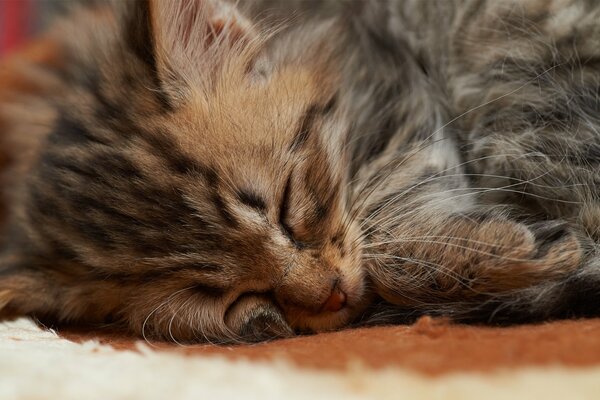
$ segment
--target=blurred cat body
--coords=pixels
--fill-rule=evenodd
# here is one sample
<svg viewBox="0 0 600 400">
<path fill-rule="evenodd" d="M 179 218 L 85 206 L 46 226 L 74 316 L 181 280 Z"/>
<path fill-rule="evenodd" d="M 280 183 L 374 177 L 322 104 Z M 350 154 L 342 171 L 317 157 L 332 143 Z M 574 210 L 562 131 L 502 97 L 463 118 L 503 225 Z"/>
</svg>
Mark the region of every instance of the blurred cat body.
<svg viewBox="0 0 600 400">
<path fill-rule="evenodd" d="M 80 9 L 50 32 L 46 44 L 53 47 L 40 58 L 6 63 L 0 97 L 0 123 L 5 159 L 5 215 L 0 278 L 0 300 L 6 310 L 64 321 L 123 324 L 135 333 L 179 341 L 255 340 L 347 326 L 372 308 L 371 320 L 393 321 L 399 314 L 429 312 L 465 319 L 495 316 L 527 319 L 598 312 L 597 307 L 572 296 L 584 293 L 597 300 L 600 271 L 597 250 L 599 212 L 597 194 L 598 132 L 598 67 L 582 62 L 596 57 L 593 34 L 600 7 L 567 2 L 557 5 L 503 2 L 245 2 L 235 6 L 220 0 L 118 2 L 90 10 Z M 508 46 L 510 36 L 495 27 L 508 25 L 525 38 Z M 581 17 L 577 33 L 564 27 L 575 11 Z M 572 98 L 567 118 L 559 118 L 563 99 Z M 297 15 L 286 26 L 277 23 L 277 16 Z M 565 144 L 572 154 L 564 158 Z"/>
</svg>

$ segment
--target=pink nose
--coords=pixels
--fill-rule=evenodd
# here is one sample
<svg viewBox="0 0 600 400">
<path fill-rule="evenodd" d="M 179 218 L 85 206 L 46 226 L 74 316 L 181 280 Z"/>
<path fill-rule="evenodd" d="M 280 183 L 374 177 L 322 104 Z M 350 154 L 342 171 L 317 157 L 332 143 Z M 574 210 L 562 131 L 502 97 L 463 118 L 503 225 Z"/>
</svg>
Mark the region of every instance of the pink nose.
<svg viewBox="0 0 600 400">
<path fill-rule="evenodd" d="M 346 294 L 336 285 L 333 289 L 329 298 L 325 302 L 322 307 L 322 311 L 336 312 L 343 308 L 346 303 Z"/>
</svg>

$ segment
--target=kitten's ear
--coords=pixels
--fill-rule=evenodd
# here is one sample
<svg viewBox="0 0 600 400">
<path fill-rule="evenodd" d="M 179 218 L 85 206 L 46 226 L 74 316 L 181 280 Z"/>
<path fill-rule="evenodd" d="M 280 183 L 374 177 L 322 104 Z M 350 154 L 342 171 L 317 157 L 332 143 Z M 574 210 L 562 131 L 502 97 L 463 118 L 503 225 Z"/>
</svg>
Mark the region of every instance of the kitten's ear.
<svg viewBox="0 0 600 400">
<path fill-rule="evenodd" d="M 206 85 L 212 74 L 230 58 L 243 53 L 244 49 L 255 37 L 251 23 L 240 14 L 234 6 L 219 0 L 141 0 L 131 2 L 130 18 L 126 22 L 127 39 L 138 56 L 148 64 L 157 75 L 157 80 L 163 90 L 176 100 L 183 95 L 186 85 Z"/>
</svg>

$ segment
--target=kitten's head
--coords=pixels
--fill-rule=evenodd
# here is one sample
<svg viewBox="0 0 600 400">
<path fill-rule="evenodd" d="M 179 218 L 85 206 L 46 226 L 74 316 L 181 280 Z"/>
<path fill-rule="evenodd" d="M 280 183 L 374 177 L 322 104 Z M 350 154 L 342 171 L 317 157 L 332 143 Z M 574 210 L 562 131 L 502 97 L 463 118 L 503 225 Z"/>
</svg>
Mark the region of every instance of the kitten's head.
<svg viewBox="0 0 600 400">
<path fill-rule="evenodd" d="M 72 41 L 69 56 L 79 47 L 83 54 L 71 58 L 64 72 L 71 87 L 60 103 L 54 123 L 24 190 L 19 232 L 22 238 L 13 248 L 28 246 L 27 257 L 19 256 L 19 275 L 8 279 L 14 293 L 34 290 L 45 295 L 35 301 L 22 294 L 11 302 L 16 309 L 77 319 L 119 318 L 135 330 L 177 340 L 240 338 L 257 339 L 301 330 L 318 331 L 344 326 L 360 312 L 365 290 L 360 265 L 360 233 L 349 211 L 344 149 L 345 124 L 335 101 L 336 84 L 323 30 L 285 35 L 288 39 L 268 40 L 231 6 L 214 0 L 127 2 L 125 17 L 114 21 L 109 15 L 96 30 L 125 26 L 120 35 L 99 40 L 93 37 Z"/>
</svg>

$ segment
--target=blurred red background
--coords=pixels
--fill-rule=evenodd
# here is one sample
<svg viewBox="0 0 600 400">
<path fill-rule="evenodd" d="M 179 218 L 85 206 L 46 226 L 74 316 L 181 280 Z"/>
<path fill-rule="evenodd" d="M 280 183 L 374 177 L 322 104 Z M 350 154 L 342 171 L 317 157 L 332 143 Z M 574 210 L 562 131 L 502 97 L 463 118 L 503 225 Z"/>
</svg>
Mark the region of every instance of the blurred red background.
<svg viewBox="0 0 600 400">
<path fill-rule="evenodd" d="M 92 3 L 97 0 L 0 0 L 0 55 L 5 54 L 17 48 L 25 42 L 33 35 L 47 27 L 54 18 L 62 14 L 74 5 L 81 3 Z"/>
<path fill-rule="evenodd" d="M 5 54 L 9 51 L 17 47 L 25 41 L 33 32 L 36 17 L 35 13 L 36 9 L 34 1 L 30 0 L 0 0 L 0 54 Z"/>
</svg>

